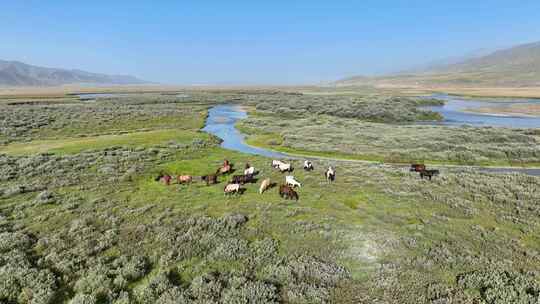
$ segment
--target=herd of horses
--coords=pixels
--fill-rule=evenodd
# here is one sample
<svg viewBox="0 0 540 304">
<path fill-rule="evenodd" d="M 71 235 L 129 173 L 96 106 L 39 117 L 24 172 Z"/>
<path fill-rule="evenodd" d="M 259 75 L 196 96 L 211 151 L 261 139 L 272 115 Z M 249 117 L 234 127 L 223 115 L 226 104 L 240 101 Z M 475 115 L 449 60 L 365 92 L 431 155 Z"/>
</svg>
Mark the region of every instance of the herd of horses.
<svg viewBox="0 0 540 304">
<path fill-rule="evenodd" d="M 260 173 L 255 168 L 248 163 L 245 164 L 243 174 L 233 175 L 223 189 L 224 195 L 241 194 L 246 190 L 240 186 L 249 183 L 257 183 L 256 176 Z M 293 175 L 285 175 L 285 183 L 280 185 L 278 189 L 279 196 L 285 199 L 298 200 L 299 196 L 295 188 L 301 188 L 301 183 L 297 181 Z M 234 172 L 233 165 L 228 160 L 224 160 L 223 164 L 217 169 L 215 173 L 206 175 L 200 177 L 201 181 L 205 182 L 207 186 L 215 184 L 218 184 L 218 176 L 225 176 Z M 412 164 L 410 168 L 410 172 L 419 172 L 421 179 L 428 178 L 430 180 L 435 176 L 439 175 L 439 170 L 429 169 L 423 164 Z M 279 160 L 272 160 L 271 167 L 282 173 L 291 173 L 294 169 L 290 163 L 286 163 Z M 269 177 L 262 180 L 259 189 L 261 195 L 271 188 L 273 188 L 278 184 L 272 182 Z M 160 181 L 169 186 L 173 180 L 172 176 L 161 172 L 154 180 Z M 331 182 L 335 181 L 336 173 L 334 168 L 331 166 L 325 171 L 324 175 L 327 182 Z M 190 175 L 179 175 L 175 178 L 178 184 L 185 184 L 193 182 L 194 177 Z M 305 159 L 303 169 L 307 172 L 313 171 L 314 167 L 311 161 Z"/>
<path fill-rule="evenodd" d="M 246 190 L 240 186 L 249 183 L 257 183 L 256 176 L 260 173 L 255 168 L 247 162 L 242 175 L 233 175 L 223 189 L 224 195 L 241 194 Z M 294 189 L 302 187 L 301 183 L 297 181 L 293 175 L 285 175 L 285 183 L 279 186 L 278 191 L 280 197 L 297 201 L 299 198 L 298 192 Z M 215 173 L 206 175 L 200 177 L 201 181 L 205 182 L 207 186 L 218 183 L 218 176 L 225 176 L 234 173 L 233 164 L 227 160 L 224 160 L 223 164 L 217 169 Z M 271 167 L 282 173 L 286 172 L 290 174 L 294 169 L 292 165 L 278 160 L 272 160 Z M 278 183 L 273 183 L 270 178 L 266 178 L 261 182 L 258 193 L 263 194 L 268 190 L 275 187 Z M 155 179 L 155 181 L 160 181 L 169 186 L 173 180 L 173 176 L 161 172 Z M 185 184 L 193 182 L 194 177 L 190 175 L 177 175 L 175 179 L 178 184 Z M 325 179 L 329 182 L 335 181 L 336 172 L 334 168 L 330 166 L 325 172 Z M 311 161 L 305 160 L 303 168 L 306 172 L 314 171 L 314 167 Z"/>
</svg>

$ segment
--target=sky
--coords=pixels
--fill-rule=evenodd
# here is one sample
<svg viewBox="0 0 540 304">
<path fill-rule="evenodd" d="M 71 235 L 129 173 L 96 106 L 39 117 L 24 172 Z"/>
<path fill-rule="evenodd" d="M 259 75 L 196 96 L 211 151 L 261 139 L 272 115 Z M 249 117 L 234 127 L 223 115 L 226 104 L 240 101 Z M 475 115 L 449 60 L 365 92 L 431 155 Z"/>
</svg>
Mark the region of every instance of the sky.
<svg viewBox="0 0 540 304">
<path fill-rule="evenodd" d="M 505 1 L 463 0 L 441 1 L 370 1 L 322 1 L 318 0 L 304 1 L 165 1 L 94 1 L 52 0 L 46 1 L 0 0 L 0 59 L 21 61 L 41 66 L 79 69 L 101 73 L 133 75 L 143 79 L 168 84 L 196 85 L 201 84 L 306 84 L 326 82 L 354 75 L 375 75 L 403 70 L 429 61 L 463 55 L 479 49 L 496 49 L 540 40 L 540 0 Z"/>
</svg>

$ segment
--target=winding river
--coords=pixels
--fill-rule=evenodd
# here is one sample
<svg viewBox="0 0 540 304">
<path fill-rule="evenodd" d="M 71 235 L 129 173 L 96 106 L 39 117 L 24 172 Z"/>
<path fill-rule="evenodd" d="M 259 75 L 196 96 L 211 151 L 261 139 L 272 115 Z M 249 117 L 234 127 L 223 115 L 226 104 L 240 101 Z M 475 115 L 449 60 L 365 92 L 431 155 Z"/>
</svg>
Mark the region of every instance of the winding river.
<svg viewBox="0 0 540 304">
<path fill-rule="evenodd" d="M 247 117 L 247 113 L 241 106 L 232 104 L 223 104 L 212 107 L 209 111 L 205 127 L 202 130 L 217 136 L 223 140 L 221 146 L 224 148 L 254 155 L 258 155 L 273 158 L 284 158 L 293 159 L 300 157 L 288 154 L 251 146 L 245 143 L 245 135 L 240 132 L 235 126 L 236 122 Z M 476 169 L 480 171 L 494 173 L 520 173 L 537 176 L 540 176 L 540 169 L 532 168 L 515 168 L 475 167 L 456 167 L 452 166 L 452 168 L 461 169 Z M 351 160 L 331 159 L 332 160 L 343 162 L 356 162 Z M 305 158 L 314 159 L 318 159 L 318 157 L 310 157 Z M 364 162 L 368 163 L 368 161 L 355 161 L 358 162 Z M 322 159 L 329 159 L 327 158 L 319 158 Z"/>
<path fill-rule="evenodd" d="M 247 113 L 241 106 L 227 104 L 229 105 L 219 105 L 212 107 L 209 111 L 206 125 L 202 130 L 217 136 L 223 140 L 221 147 L 228 149 L 238 151 L 249 154 L 258 155 L 274 158 L 291 158 L 291 156 L 281 153 L 261 148 L 253 147 L 246 144 L 244 140 L 245 136 L 235 127 L 235 123 L 239 120 L 247 117 Z"/>
</svg>

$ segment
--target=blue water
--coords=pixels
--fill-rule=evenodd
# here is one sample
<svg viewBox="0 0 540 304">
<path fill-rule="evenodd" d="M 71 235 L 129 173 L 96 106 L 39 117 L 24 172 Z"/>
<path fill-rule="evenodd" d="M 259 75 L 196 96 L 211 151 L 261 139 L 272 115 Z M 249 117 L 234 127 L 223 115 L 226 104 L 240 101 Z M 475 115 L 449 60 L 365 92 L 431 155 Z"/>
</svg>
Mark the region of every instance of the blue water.
<svg viewBox="0 0 540 304">
<path fill-rule="evenodd" d="M 247 117 L 247 113 L 238 106 L 234 105 L 218 105 L 209 110 L 206 126 L 202 130 L 217 136 L 224 141 L 220 145 L 224 148 L 254 155 L 259 155 L 272 158 L 292 158 L 285 154 L 264 149 L 250 146 L 245 143 L 245 136 L 235 128 L 235 123 L 239 120 Z"/>
<path fill-rule="evenodd" d="M 466 109 L 470 109 L 486 107 L 506 107 L 513 104 L 540 104 L 540 99 L 506 99 L 503 101 L 493 101 L 477 99 L 467 99 L 454 96 L 450 96 L 445 94 L 435 94 L 431 97 L 446 101 L 445 105 L 441 106 L 427 106 L 422 108 L 440 113 L 444 116 L 444 120 L 440 122 L 432 122 L 424 124 L 453 125 L 462 125 L 483 126 L 502 127 L 525 128 L 540 128 L 540 117 L 501 116 L 480 114 L 464 112 Z"/>
</svg>

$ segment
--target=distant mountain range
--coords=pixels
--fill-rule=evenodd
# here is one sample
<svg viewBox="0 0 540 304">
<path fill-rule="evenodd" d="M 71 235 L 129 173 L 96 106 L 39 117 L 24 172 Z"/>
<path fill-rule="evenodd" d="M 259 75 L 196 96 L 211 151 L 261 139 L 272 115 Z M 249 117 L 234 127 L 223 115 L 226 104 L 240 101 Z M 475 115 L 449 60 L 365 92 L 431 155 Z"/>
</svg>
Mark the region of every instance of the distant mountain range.
<svg viewBox="0 0 540 304">
<path fill-rule="evenodd" d="M 390 75 L 375 77 L 356 76 L 340 80 L 335 83 L 340 86 L 374 84 L 383 85 L 407 85 L 430 86 L 507 86 L 511 87 L 540 86 L 540 42 L 522 45 L 460 60 L 456 60 L 428 65 L 424 67 Z"/>
<path fill-rule="evenodd" d="M 124 75 L 111 75 L 92 73 L 80 70 L 73 70 L 54 68 L 39 67 L 16 61 L 8 61 L 0 60 L 0 86 L 53 86 L 71 84 L 88 84 L 111 85 L 143 84 L 148 82 L 132 76 Z"/>
</svg>

